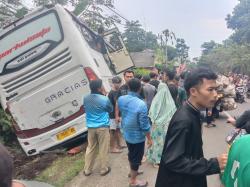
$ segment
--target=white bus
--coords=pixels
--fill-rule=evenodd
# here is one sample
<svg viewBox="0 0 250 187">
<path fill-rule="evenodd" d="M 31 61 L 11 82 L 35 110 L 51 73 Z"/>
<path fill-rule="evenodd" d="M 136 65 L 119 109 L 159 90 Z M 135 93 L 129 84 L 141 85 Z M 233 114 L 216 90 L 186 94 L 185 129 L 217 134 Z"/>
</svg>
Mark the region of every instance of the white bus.
<svg viewBox="0 0 250 187">
<path fill-rule="evenodd" d="M 14 129 L 21 146 L 27 155 L 34 155 L 48 149 L 80 137 L 87 131 L 85 124 L 84 110 L 82 106 L 83 96 L 89 93 L 89 81 L 99 78 L 103 80 L 106 91 L 110 89 L 109 81 L 112 76 L 132 67 L 133 63 L 122 41 L 118 30 L 114 29 L 106 33 L 104 38 L 106 43 L 108 55 L 115 67 L 112 71 L 102 54 L 96 50 L 96 45 L 95 40 L 97 35 L 92 31 L 78 19 L 62 7 L 57 5 L 49 8 L 42 8 L 9 25 L 0 32 L 0 90 L 1 104 L 4 109 L 9 112 L 12 118 Z"/>
</svg>

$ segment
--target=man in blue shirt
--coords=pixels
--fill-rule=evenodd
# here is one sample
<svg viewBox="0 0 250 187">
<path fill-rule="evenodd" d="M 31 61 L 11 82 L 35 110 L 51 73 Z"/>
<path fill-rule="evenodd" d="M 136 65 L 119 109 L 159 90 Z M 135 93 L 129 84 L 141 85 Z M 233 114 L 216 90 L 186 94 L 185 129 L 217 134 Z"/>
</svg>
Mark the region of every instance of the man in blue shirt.
<svg viewBox="0 0 250 187">
<path fill-rule="evenodd" d="M 101 169 L 100 174 L 103 176 L 109 173 L 111 169 L 108 165 L 108 156 L 110 139 L 109 128 L 109 112 L 112 112 L 113 108 L 108 98 L 109 97 L 104 96 L 104 90 L 102 84 L 102 80 L 94 80 L 90 82 L 90 86 L 91 94 L 84 97 L 83 104 L 86 114 L 86 122 L 88 129 L 88 146 L 86 152 L 85 157 L 84 176 L 88 176 L 91 174 L 95 158 L 96 158 L 98 153 L 99 153 L 101 164 Z"/>
<path fill-rule="evenodd" d="M 141 99 L 139 94 L 141 91 L 141 84 L 140 80 L 136 79 L 130 79 L 128 83 L 129 90 L 128 95 L 121 96 L 118 100 L 118 107 L 121 112 L 122 118 L 122 123 L 121 123 L 123 131 L 123 135 L 128 147 L 128 158 L 130 165 L 130 182 L 129 186 L 132 187 L 138 186 L 142 187 L 147 186 L 148 183 L 145 181 L 140 181 L 136 179 L 141 161 L 144 154 L 145 137 L 147 137 L 148 146 L 152 146 L 152 141 L 150 135 L 150 125 L 149 120 L 147 114 L 147 106 L 145 102 Z"/>
</svg>

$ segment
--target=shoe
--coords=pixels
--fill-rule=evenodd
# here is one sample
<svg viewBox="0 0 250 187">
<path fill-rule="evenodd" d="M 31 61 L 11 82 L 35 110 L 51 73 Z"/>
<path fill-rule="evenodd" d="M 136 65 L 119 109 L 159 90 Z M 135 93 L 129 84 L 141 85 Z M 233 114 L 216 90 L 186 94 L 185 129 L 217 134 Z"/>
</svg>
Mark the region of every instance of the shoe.
<svg viewBox="0 0 250 187">
<path fill-rule="evenodd" d="M 142 170 L 138 170 L 140 171 L 137 171 L 137 175 L 142 175 L 144 172 Z M 131 176 L 130 172 L 128 175 L 128 178 L 132 177 Z"/>
<path fill-rule="evenodd" d="M 91 175 L 93 173 L 89 172 L 83 171 L 83 173 L 86 177 Z"/>
<path fill-rule="evenodd" d="M 135 184 L 131 184 L 130 182 L 129 187 L 147 187 L 148 186 L 148 182 L 146 181 L 141 181 L 137 180 Z"/>
<path fill-rule="evenodd" d="M 109 166 L 105 172 L 101 172 L 101 174 L 99 175 L 103 176 L 107 175 L 111 170 L 111 168 Z"/>
</svg>

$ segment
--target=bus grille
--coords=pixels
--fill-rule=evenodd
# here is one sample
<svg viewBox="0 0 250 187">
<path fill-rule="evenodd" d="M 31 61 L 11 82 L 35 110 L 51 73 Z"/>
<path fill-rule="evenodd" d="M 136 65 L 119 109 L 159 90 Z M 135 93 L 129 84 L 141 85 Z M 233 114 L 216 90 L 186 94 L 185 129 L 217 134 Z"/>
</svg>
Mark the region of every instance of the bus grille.
<svg viewBox="0 0 250 187">
<path fill-rule="evenodd" d="M 35 80 L 40 78 L 57 68 L 65 64 L 66 63 L 71 61 L 72 57 L 70 53 L 69 48 L 67 48 L 47 60 L 41 63 L 37 66 L 21 74 L 16 77 L 10 79 L 2 83 L 3 89 L 8 93 L 12 92 L 21 87 Z"/>
</svg>

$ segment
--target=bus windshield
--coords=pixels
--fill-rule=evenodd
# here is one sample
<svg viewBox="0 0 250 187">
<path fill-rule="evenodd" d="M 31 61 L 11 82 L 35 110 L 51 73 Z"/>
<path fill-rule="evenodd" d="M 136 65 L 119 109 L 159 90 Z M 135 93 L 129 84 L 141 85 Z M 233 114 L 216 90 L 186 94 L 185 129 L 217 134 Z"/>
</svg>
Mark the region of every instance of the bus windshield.
<svg viewBox="0 0 250 187">
<path fill-rule="evenodd" d="M 62 41 L 63 35 L 60 23 L 56 12 L 52 10 L 44 14 L 38 16 L 16 27 L 10 31 L 0 37 L 0 74 L 4 74 L 21 68 L 25 66 L 31 62 L 35 58 L 42 55 L 50 49 L 53 48 Z"/>
</svg>

